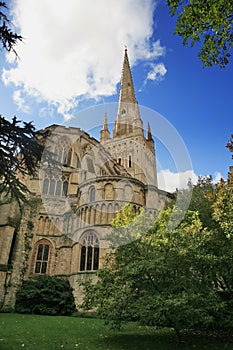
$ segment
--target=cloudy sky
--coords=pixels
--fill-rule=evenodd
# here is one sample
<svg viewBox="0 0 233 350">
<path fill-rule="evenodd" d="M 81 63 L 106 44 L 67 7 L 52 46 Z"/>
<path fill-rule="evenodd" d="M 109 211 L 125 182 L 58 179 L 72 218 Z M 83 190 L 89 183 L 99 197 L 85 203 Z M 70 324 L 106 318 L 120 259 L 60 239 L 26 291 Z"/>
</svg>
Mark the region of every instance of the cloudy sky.
<svg viewBox="0 0 233 350">
<path fill-rule="evenodd" d="M 225 146 L 233 130 L 232 126 L 233 96 L 233 61 L 224 70 L 216 67 L 203 68 L 197 56 L 197 48 L 182 47 L 182 39 L 173 35 L 176 20 L 170 16 L 163 0 L 68 0 L 64 3 L 60 0 L 16 0 L 9 3 L 15 26 L 24 38 L 24 42 L 18 45 L 17 50 L 20 60 L 16 61 L 14 55 L 6 55 L 2 52 L 0 58 L 0 94 L 1 114 L 9 118 L 15 115 L 26 121 L 33 121 L 37 128 L 42 128 L 54 123 L 78 126 L 91 132 L 102 123 L 103 115 L 97 113 L 89 119 L 80 112 L 90 107 L 117 102 L 125 44 L 127 46 L 138 103 L 153 111 L 157 114 L 146 112 L 142 114 L 145 126 L 150 121 L 156 142 L 160 187 L 170 190 L 184 186 L 190 177 L 195 180 L 198 175 L 212 175 L 217 181 L 221 176 L 226 177 L 231 157 Z M 181 143 L 188 160 L 184 165 L 178 158 L 177 152 Z M 167 129 L 166 138 L 160 128 L 162 124 Z M 110 116 L 114 121 L 115 115 Z M 87 118 L 90 123 L 86 124 Z"/>
</svg>

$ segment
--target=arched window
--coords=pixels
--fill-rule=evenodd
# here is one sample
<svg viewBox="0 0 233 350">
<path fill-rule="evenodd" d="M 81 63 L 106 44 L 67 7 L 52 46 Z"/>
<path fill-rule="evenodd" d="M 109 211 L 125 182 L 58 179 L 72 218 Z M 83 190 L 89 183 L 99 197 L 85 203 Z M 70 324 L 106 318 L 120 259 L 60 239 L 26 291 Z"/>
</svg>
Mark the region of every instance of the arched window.
<svg viewBox="0 0 233 350">
<path fill-rule="evenodd" d="M 61 180 L 58 180 L 56 186 L 56 190 L 55 194 L 56 196 L 60 196 L 61 194 L 61 190 L 62 184 Z"/>
<path fill-rule="evenodd" d="M 66 151 L 64 154 L 64 164 L 68 165 L 69 166 L 71 165 L 72 151 L 72 149 L 69 149 L 67 153 Z"/>
<path fill-rule="evenodd" d="M 88 157 L 86 160 L 87 162 L 87 168 L 89 172 L 94 173 L 95 173 L 95 168 L 94 167 L 93 160 L 92 159 Z"/>
<path fill-rule="evenodd" d="M 49 195 L 53 195 L 52 196 L 54 195 L 55 185 L 55 181 L 53 178 L 50 182 Z"/>
<path fill-rule="evenodd" d="M 64 181 L 63 184 L 62 194 L 63 196 L 67 196 L 68 188 L 68 181 Z"/>
<path fill-rule="evenodd" d="M 36 253 L 35 268 L 34 272 L 37 274 L 46 274 L 48 271 L 48 266 L 50 254 L 50 247 L 49 242 L 43 241 L 37 246 Z"/>
<path fill-rule="evenodd" d="M 125 185 L 124 190 L 124 199 L 128 201 L 131 201 L 133 196 L 133 191 L 134 193 L 132 186 L 130 184 L 126 184 L 128 185 Z"/>
<path fill-rule="evenodd" d="M 129 156 L 129 168 L 133 167 L 132 166 L 132 159 L 130 154 Z"/>
<path fill-rule="evenodd" d="M 109 183 L 105 185 L 104 190 L 104 196 L 105 200 L 114 200 L 114 189 L 112 184 Z"/>
<path fill-rule="evenodd" d="M 70 140 L 66 137 L 62 137 L 57 140 L 58 141 L 56 147 L 55 146 L 55 151 L 56 157 L 58 162 L 62 164 L 70 165 L 71 161 L 72 150 L 70 148 Z"/>
<path fill-rule="evenodd" d="M 89 232 L 82 238 L 81 248 L 80 267 L 80 271 L 91 271 L 98 270 L 99 266 L 99 240 L 98 238 L 94 232 Z"/>
<path fill-rule="evenodd" d="M 94 202 L 95 200 L 95 189 L 93 186 L 90 190 L 90 202 Z"/>
<path fill-rule="evenodd" d="M 57 176 L 50 176 L 48 175 L 44 180 L 43 184 L 42 193 L 43 195 L 56 196 L 66 196 L 68 191 L 69 178 L 69 174 L 65 174 L 61 175 L 58 174 Z"/>
<path fill-rule="evenodd" d="M 45 179 L 43 185 L 42 193 L 46 195 L 48 194 L 49 182 L 49 180 L 47 179 Z"/>
</svg>

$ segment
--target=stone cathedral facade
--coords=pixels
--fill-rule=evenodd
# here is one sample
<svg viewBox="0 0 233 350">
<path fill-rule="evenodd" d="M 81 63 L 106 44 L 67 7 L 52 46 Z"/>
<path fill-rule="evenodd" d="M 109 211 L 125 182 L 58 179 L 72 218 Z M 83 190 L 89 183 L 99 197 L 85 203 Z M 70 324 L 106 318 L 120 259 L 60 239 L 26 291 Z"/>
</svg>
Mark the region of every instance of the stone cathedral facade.
<svg viewBox="0 0 233 350">
<path fill-rule="evenodd" d="M 111 229 L 111 220 L 124 204 L 131 202 L 136 213 L 140 207 L 145 207 L 149 213 L 156 214 L 163 206 L 165 201 L 170 197 L 169 193 L 158 189 L 154 141 L 152 137 L 149 123 L 145 134 L 136 97 L 128 59 L 127 50 L 125 50 L 117 114 L 111 138 L 106 113 L 103 117 L 103 123 L 99 141 L 78 128 L 53 125 L 45 129 L 50 134 L 46 146 L 53 153 L 61 166 L 52 170 L 42 158 L 40 169 L 33 179 L 23 179 L 31 192 L 30 199 L 30 206 L 25 206 L 23 214 L 19 213 L 16 205 L 9 204 L 1 205 L 0 224 L 0 308 L 6 309 L 14 307 L 15 299 L 15 294 L 23 280 L 40 274 L 57 275 L 68 279 L 73 289 L 77 305 L 82 300 L 82 291 L 79 284 L 83 279 L 91 278 L 95 281 L 96 271 L 100 268 L 109 244 L 105 238 Z"/>
</svg>

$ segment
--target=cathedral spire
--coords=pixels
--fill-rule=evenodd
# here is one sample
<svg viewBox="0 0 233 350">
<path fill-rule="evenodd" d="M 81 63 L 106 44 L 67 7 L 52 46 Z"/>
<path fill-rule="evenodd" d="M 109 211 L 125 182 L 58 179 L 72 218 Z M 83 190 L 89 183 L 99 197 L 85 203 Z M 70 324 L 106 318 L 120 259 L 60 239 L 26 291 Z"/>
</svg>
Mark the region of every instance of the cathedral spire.
<svg viewBox="0 0 233 350">
<path fill-rule="evenodd" d="M 121 102 L 132 103 L 137 103 L 137 101 L 135 95 L 133 82 L 131 73 L 129 61 L 128 57 L 127 48 L 125 48 L 125 52 L 123 65 L 121 81 L 120 93 L 119 100 L 119 105 Z"/>
<path fill-rule="evenodd" d="M 118 137 L 126 137 L 130 134 L 139 135 L 143 136 L 143 127 L 141 119 L 137 101 L 135 95 L 134 86 L 128 57 L 127 48 L 125 48 L 123 66 L 121 79 L 120 92 L 119 96 L 117 117 L 115 123 L 113 131 L 113 138 Z"/>
<path fill-rule="evenodd" d="M 103 142 L 109 139 L 110 139 L 110 133 L 108 127 L 107 117 L 107 113 L 105 111 L 104 118 L 102 129 L 100 132 L 100 142 Z"/>
</svg>

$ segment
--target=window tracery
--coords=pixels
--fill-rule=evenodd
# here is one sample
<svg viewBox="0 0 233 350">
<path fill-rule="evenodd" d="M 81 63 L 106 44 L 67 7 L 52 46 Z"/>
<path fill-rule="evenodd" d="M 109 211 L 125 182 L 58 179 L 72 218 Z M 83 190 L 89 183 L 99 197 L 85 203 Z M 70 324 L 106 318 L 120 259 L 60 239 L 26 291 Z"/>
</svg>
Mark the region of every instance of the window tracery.
<svg viewBox="0 0 233 350">
<path fill-rule="evenodd" d="M 62 164 L 64 164 L 70 166 L 71 164 L 72 154 L 72 150 L 70 146 L 70 142 L 67 138 L 63 137 L 61 138 L 59 138 L 58 143 L 56 146 L 54 151 L 55 151 L 57 161 Z"/>
<path fill-rule="evenodd" d="M 50 175 L 46 174 L 45 177 L 43 184 L 42 193 L 43 195 L 56 196 L 67 196 L 68 190 L 69 178 L 69 174 L 62 174 Z"/>
<path fill-rule="evenodd" d="M 81 246 L 80 267 L 80 271 L 91 271 L 98 270 L 99 266 L 99 240 L 97 236 L 94 232 L 87 232 L 89 233 L 85 234 L 82 240 Z"/>
<path fill-rule="evenodd" d="M 35 263 L 34 273 L 39 274 L 46 274 L 48 271 L 48 266 L 50 258 L 51 248 L 49 241 L 45 240 L 43 240 L 38 243 L 35 248 L 36 252 L 36 256 Z"/>
</svg>

